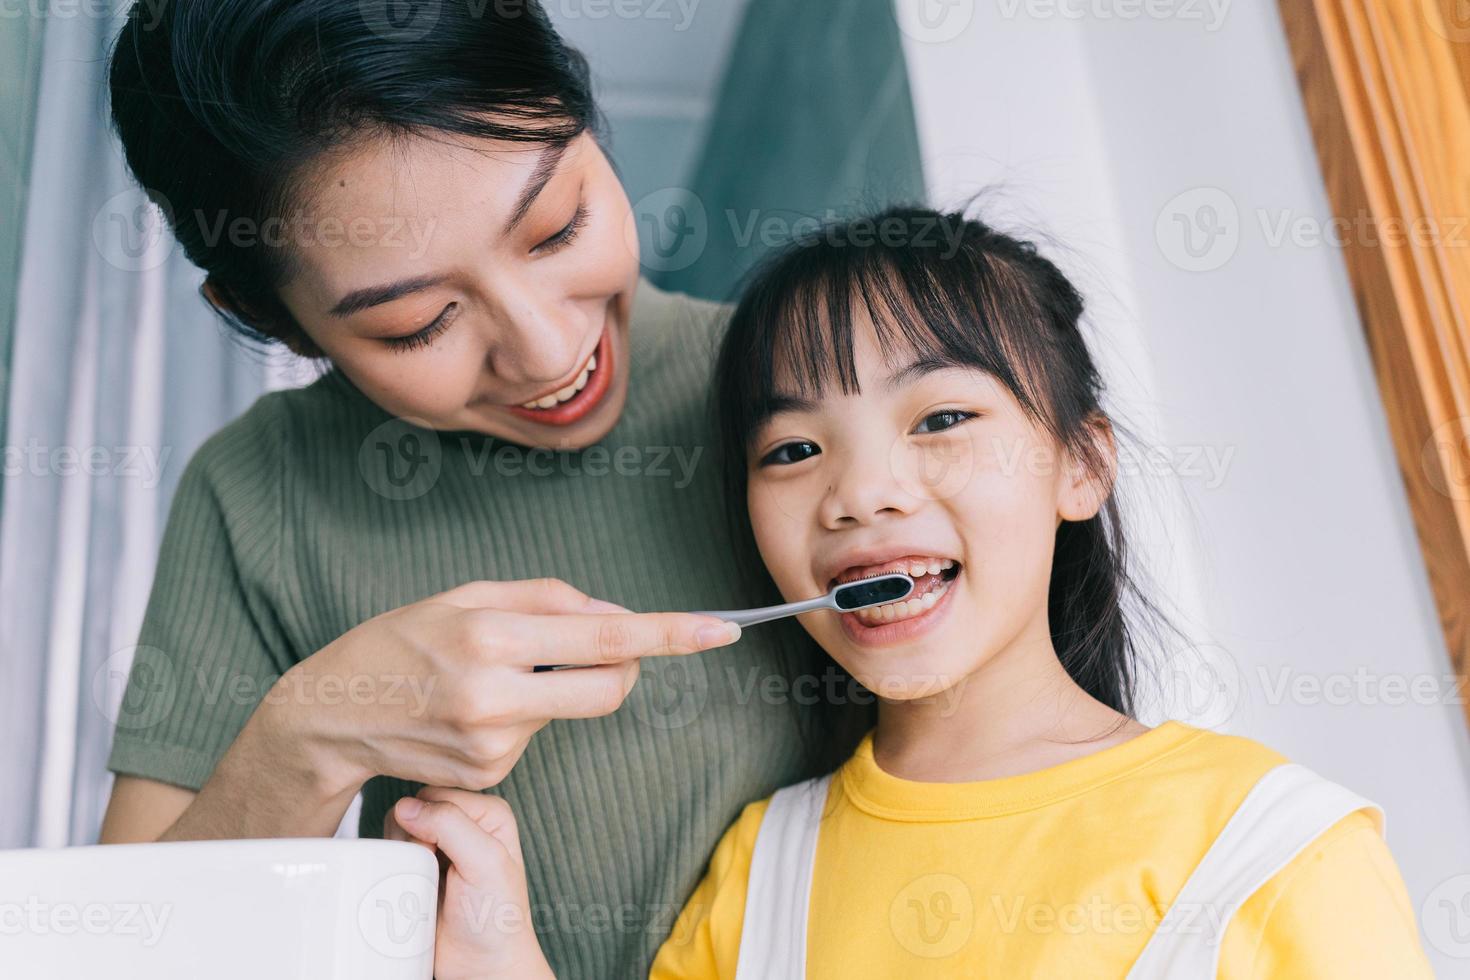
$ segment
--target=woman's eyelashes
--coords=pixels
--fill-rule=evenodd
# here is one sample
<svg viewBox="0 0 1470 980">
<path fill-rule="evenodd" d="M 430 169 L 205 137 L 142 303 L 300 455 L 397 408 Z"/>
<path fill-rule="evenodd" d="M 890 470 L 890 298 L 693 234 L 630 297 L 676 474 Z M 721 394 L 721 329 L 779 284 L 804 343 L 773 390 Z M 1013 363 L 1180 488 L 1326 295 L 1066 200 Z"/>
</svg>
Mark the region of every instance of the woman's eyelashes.
<svg viewBox="0 0 1470 980">
<path fill-rule="evenodd" d="M 424 327 L 412 334 L 400 337 L 384 338 L 385 343 L 396 351 L 410 351 L 429 346 L 448 326 L 457 315 L 458 304 L 451 301 L 436 318 Z"/>
<path fill-rule="evenodd" d="M 570 244 L 585 225 L 588 215 L 588 209 L 584 201 L 580 201 L 571 219 L 559 231 L 536 245 L 531 251 L 536 254 L 541 255 L 553 253 Z"/>
</svg>

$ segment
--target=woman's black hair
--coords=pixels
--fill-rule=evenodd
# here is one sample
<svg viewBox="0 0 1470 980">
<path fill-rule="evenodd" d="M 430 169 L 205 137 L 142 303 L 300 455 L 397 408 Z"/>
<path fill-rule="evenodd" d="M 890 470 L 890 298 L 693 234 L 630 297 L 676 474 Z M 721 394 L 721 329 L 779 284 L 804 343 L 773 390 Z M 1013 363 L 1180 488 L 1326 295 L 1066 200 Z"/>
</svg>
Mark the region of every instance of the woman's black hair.
<svg viewBox="0 0 1470 980">
<path fill-rule="evenodd" d="M 859 390 L 854 361 L 855 310 L 865 308 L 882 350 L 912 352 L 923 360 L 983 370 L 1006 387 L 1034 421 L 1094 475 L 1110 483 L 1113 471 L 1098 424 L 1116 425 L 1101 409 L 1103 384 L 1080 330 L 1084 300 L 1065 275 L 1030 243 L 1001 233 L 962 212 L 941 213 L 918 207 L 895 207 L 872 216 L 830 224 L 772 254 L 751 272 L 720 349 L 713 394 L 729 501 L 746 501 L 749 439 L 779 405 L 778 374 L 804 398 L 818 398 L 832 386 L 848 395 Z M 1123 611 L 1127 596 L 1159 623 L 1168 624 L 1156 605 L 1140 593 L 1129 571 L 1124 530 L 1116 497 L 1111 493 L 1097 515 L 1086 521 L 1064 521 L 1058 528 L 1047 604 L 1053 644 L 1069 675 L 1094 698 L 1127 715 L 1134 712 L 1140 649 Z M 750 540 L 746 508 L 736 505 L 737 533 Z"/>
<path fill-rule="evenodd" d="M 112 53 L 110 72 L 111 115 L 133 175 L 165 213 L 183 250 L 225 300 L 222 312 L 236 329 L 254 340 L 304 340 L 276 293 L 290 273 L 291 251 L 267 234 L 309 187 L 308 163 L 363 138 L 439 134 L 561 146 L 586 131 L 602 133 L 585 59 L 560 39 L 537 0 L 504 0 L 492 3 L 431 3 L 407 7 L 402 18 L 395 0 L 141 0 L 133 5 Z M 255 234 L 229 233 L 243 226 Z"/>
</svg>

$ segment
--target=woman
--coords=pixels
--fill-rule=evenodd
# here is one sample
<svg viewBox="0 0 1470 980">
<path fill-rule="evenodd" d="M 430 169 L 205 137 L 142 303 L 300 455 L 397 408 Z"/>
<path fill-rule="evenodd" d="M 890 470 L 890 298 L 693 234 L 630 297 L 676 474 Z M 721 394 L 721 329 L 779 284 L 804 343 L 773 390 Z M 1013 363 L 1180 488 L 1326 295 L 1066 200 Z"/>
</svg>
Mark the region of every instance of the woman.
<svg viewBox="0 0 1470 980">
<path fill-rule="evenodd" d="M 539 832 L 526 858 L 539 929 L 551 964 L 568 977 L 641 974 L 725 826 L 745 802 L 822 769 L 853 746 L 867 715 L 838 706 L 848 737 L 803 740 L 798 699 L 765 682 L 816 671 L 816 653 L 792 627 L 763 628 L 731 651 L 651 662 L 628 710 L 617 711 L 638 678 L 638 658 L 726 647 L 739 633 L 706 616 L 628 614 L 625 609 L 722 608 L 769 599 L 730 544 L 704 404 L 719 308 L 640 283 L 628 202 L 598 142 L 586 63 L 559 39 L 535 4 L 450 5 L 401 28 L 355 0 L 188 0 L 161 8 L 135 7 L 113 54 L 113 114 L 132 172 L 165 209 L 186 255 L 206 271 L 205 298 L 243 333 L 330 360 L 332 369 L 310 388 L 268 395 L 202 447 L 182 475 L 109 767 L 119 774 L 102 831 L 104 841 L 331 834 L 356 793 L 363 791 L 362 833 L 380 835 L 386 807 L 421 783 L 496 790 Z M 584 670 L 534 672 L 545 664 L 595 664 Z"/>
</svg>

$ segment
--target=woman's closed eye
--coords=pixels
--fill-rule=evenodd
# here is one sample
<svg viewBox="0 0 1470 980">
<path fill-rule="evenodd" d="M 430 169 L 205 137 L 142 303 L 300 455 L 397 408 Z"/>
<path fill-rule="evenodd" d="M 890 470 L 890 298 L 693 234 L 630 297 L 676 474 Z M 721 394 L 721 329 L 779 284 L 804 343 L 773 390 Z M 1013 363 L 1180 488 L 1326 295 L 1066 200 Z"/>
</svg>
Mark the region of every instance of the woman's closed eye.
<svg viewBox="0 0 1470 980">
<path fill-rule="evenodd" d="M 556 233 L 539 243 L 532 249 L 533 253 L 542 255 L 553 253 L 572 243 L 586 222 L 588 215 L 588 210 L 585 202 L 579 202 L 578 206 L 571 219 Z"/>
<path fill-rule="evenodd" d="M 391 348 L 397 351 L 409 351 L 425 347 L 432 343 L 454 319 L 458 310 L 458 304 L 451 301 L 434 320 L 416 332 L 405 336 L 384 338 L 384 342 Z"/>
<path fill-rule="evenodd" d="M 977 412 L 950 409 L 933 412 L 926 416 L 913 431 L 917 434 L 936 433 L 955 427 L 978 416 Z"/>
</svg>

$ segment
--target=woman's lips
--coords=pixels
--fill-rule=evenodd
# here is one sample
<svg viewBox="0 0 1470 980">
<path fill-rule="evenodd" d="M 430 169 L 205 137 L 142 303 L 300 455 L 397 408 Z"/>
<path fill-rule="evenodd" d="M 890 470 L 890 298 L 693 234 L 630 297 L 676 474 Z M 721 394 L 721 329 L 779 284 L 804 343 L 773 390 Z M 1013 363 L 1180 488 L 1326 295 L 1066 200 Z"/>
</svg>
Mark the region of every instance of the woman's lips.
<svg viewBox="0 0 1470 980">
<path fill-rule="evenodd" d="M 594 367 L 587 374 L 585 384 L 567 399 L 546 408 L 529 408 L 524 405 L 505 406 L 510 413 L 541 425 L 566 426 L 580 420 L 595 408 L 610 389 L 615 366 L 612 349 L 611 330 L 606 325 L 596 347 L 588 362 Z M 575 387 L 575 380 L 567 387 Z"/>
</svg>

